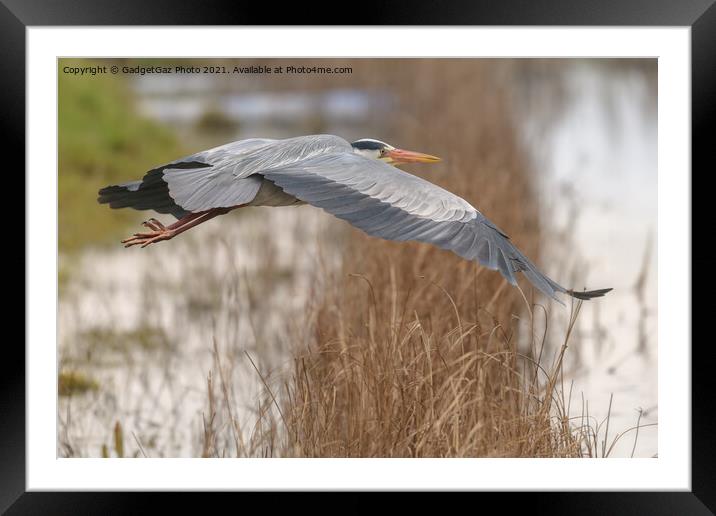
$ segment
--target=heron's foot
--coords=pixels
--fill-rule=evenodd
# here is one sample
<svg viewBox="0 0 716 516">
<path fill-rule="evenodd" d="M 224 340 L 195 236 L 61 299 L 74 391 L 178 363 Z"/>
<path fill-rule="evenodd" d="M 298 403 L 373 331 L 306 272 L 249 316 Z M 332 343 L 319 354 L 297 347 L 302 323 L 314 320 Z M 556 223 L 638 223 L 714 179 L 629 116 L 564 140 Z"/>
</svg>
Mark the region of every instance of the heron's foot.
<svg viewBox="0 0 716 516">
<path fill-rule="evenodd" d="M 153 243 L 171 239 L 178 233 L 172 229 L 170 229 L 165 226 L 159 221 L 153 218 L 143 222 L 143 227 L 144 226 L 151 230 L 151 232 L 145 233 L 135 233 L 132 237 L 122 240 L 122 242 L 127 248 L 135 245 L 139 245 L 143 248 Z"/>
<path fill-rule="evenodd" d="M 165 230 L 161 231 L 154 231 L 150 233 L 135 233 L 133 236 L 121 241 L 125 247 L 130 247 L 136 245 L 141 245 L 142 248 L 146 247 L 151 244 L 162 241 L 171 239 L 175 236 L 175 232 L 172 230 Z"/>
</svg>

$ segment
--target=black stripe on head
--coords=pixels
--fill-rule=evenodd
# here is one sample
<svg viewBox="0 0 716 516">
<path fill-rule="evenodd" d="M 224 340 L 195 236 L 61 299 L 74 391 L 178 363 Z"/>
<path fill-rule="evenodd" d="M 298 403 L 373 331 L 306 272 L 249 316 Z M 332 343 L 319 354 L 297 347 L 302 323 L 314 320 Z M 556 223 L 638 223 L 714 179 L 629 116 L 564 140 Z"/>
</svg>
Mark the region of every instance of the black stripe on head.
<svg viewBox="0 0 716 516">
<path fill-rule="evenodd" d="M 352 147 L 361 150 L 380 150 L 390 146 L 384 142 L 378 140 L 372 139 L 361 139 L 351 143 Z"/>
</svg>

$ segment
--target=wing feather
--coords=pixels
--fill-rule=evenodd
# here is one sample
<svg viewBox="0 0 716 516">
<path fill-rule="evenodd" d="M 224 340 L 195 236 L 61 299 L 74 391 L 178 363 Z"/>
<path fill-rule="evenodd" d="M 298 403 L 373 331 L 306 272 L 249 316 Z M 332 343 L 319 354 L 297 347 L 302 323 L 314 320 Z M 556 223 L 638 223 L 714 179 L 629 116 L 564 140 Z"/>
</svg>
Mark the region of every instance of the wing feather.
<svg viewBox="0 0 716 516">
<path fill-rule="evenodd" d="M 100 189 L 98 193 L 98 202 L 102 204 L 108 203 L 112 209 L 129 208 L 140 210 L 146 210 L 150 209 L 162 213 L 171 214 L 178 219 L 189 213 L 174 201 L 169 194 L 167 184 L 162 181 L 163 167 L 159 167 L 146 173 L 141 181 L 134 181 L 118 185 L 113 185 Z"/>
</svg>

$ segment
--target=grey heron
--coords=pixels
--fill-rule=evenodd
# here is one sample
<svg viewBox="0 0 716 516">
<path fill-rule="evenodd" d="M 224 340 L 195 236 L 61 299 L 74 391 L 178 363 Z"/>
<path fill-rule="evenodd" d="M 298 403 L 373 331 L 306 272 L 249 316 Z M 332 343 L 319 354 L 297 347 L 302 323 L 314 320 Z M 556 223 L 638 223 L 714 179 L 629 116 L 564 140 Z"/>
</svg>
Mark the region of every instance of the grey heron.
<svg viewBox="0 0 716 516">
<path fill-rule="evenodd" d="M 352 142 L 333 135 L 312 135 L 279 140 L 253 138 L 234 142 L 194 154 L 150 170 L 141 180 L 106 187 L 99 191 L 99 203 L 109 203 L 111 208 L 131 208 L 173 215 L 178 221 L 166 226 L 153 217 L 142 224 L 150 231 L 138 233 L 123 241 L 126 247 L 137 245 L 142 247 L 171 238 L 193 227 L 237 208 L 248 206 L 283 206 L 309 204 L 318 207 L 375 237 L 392 240 L 426 242 L 451 251 L 468 260 L 474 260 L 491 269 L 498 270 L 512 285 L 516 285 L 516 274 L 521 271 L 540 292 L 559 301 L 555 294 L 559 292 L 584 300 L 602 296 L 612 289 L 577 291 L 563 287 L 542 273 L 512 242 L 506 234 L 467 201 L 432 183 L 393 166 L 408 163 L 433 163 L 441 160 L 431 155 L 399 149 L 376 139 L 362 139 Z"/>
</svg>

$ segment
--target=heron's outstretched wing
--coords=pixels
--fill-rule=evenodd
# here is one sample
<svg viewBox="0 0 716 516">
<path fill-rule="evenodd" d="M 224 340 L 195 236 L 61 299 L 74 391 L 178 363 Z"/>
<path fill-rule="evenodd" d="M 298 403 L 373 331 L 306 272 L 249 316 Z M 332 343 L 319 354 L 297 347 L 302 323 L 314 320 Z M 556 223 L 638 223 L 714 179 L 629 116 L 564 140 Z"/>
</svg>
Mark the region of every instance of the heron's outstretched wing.
<svg viewBox="0 0 716 516">
<path fill-rule="evenodd" d="M 536 288 L 546 295 L 556 299 L 555 292 L 562 292 L 584 300 L 603 295 L 610 289 L 585 292 L 574 292 L 561 286 L 543 274 L 515 247 L 506 234 L 463 199 L 427 181 L 379 161 L 368 159 L 354 153 L 336 153 L 317 156 L 286 167 L 262 170 L 260 174 L 300 200 L 321 208 L 373 236 L 391 240 L 412 240 L 430 243 L 452 251 L 466 259 L 479 261 L 484 266 L 499 271 L 511 284 L 516 284 L 515 273 L 522 272 Z"/>
<path fill-rule="evenodd" d="M 110 186 L 99 191 L 99 203 L 109 203 L 112 208 L 131 207 L 137 209 L 153 209 L 161 213 L 171 213 L 178 217 L 193 212 L 200 212 L 215 208 L 231 207 L 248 203 L 254 199 L 262 185 L 263 179 L 255 173 L 265 168 L 285 166 L 297 161 L 329 152 L 351 151 L 350 143 L 341 138 L 330 135 L 312 135 L 281 140 L 263 139 L 256 138 L 238 141 L 191 155 L 149 171 L 141 181 Z"/>
</svg>

